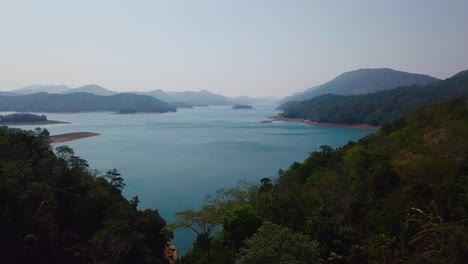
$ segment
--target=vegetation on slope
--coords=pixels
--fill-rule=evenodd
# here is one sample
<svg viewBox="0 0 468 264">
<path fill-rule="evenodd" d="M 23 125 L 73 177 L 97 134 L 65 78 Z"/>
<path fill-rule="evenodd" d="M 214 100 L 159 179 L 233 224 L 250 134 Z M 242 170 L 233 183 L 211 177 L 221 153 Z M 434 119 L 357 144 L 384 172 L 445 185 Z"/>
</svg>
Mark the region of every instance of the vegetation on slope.
<svg viewBox="0 0 468 264">
<path fill-rule="evenodd" d="M 0 123 L 16 123 L 35 122 L 44 122 L 48 121 L 47 117 L 44 115 L 39 115 L 24 113 L 13 113 L 15 114 L 1 115 L 0 116 Z"/>
<path fill-rule="evenodd" d="M 219 191 L 216 197 L 210 197 L 201 210 L 179 212 L 173 227 L 178 228 L 188 227 L 197 232 L 198 236 L 193 248 L 183 259 L 185 263 L 343 263 L 468 263 L 468 105 L 462 100 L 453 100 L 447 102 L 419 108 L 410 116 L 383 126 L 379 132 L 336 149 L 326 146 L 312 153 L 303 163 L 295 162 L 286 171 L 280 170 L 276 179 L 263 178 L 260 185 Z"/>
<path fill-rule="evenodd" d="M 468 70 L 456 75 L 448 79 L 426 86 L 415 86 L 401 87 L 394 89 L 363 95 L 346 96 L 331 94 L 324 95 L 308 100 L 295 103 L 291 102 L 283 106 L 284 111 L 282 115 L 289 118 L 300 118 L 307 119 L 318 122 L 330 123 L 353 124 L 361 124 L 380 125 L 400 118 L 409 114 L 419 105 L 426 105 L 430 103 L 446 100 L 453 98 L 460 98 L 468 100 Z"/>
<path fill-rule="evenodd" d="M 175 107 L 165 102 L 159 100 L 150 96 L 123 93 L 110 96 L 103 96 L 87 93 L 56 94 L 38 93 L 19 96 L 0 96 L 0 111 L 12 111 L 23 112 L 27 111 L 34 112 L 72 112 L 95 111 L 118 111 L 122 109 L 130 109 L 135 112 L 165 112 L 176 111 Z"/>
<path fill-rule="evenodd" d="M 396 88 L 396 87 L 414 85 L 426 85 L 440 80 L 427 75 L 409 73 L 386 68 L 382 68 L 378 69 L 361 69 L 343 73 L 329 82 L 323 84 L 285 98 L 278 102 L 282 104 L 292 101 L 301 101 L 311 99 L 320 95 L 329 93 L 341 95 L 354 95 L 363 94 Z"/>
<path fill-rule="evenodd" d="M 120 174 L 114 168 L 101 177 L 98 172 L 89 170 L 87 162 L 74 154 L 73 150 L 66 146 L 57 147 L 55 154 L 48 143 L 31 132 L 3 127 L 0 130 L 0 258 L 3 263 L 165 263 L 164 250 L 171 233 L 164 231 L 166 223 L 155 210 L 138 210 L 138 197 L 134 197 L 131 201 L 127 201 L 121 193 L 125 185 Z"/>
</svg>

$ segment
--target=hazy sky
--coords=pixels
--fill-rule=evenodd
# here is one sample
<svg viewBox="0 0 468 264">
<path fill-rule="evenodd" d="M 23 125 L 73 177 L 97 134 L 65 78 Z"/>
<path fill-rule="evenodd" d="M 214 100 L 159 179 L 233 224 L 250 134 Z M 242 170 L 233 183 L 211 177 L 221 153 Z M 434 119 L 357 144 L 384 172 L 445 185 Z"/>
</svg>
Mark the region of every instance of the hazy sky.
<svg viewBox="0 0 468 264">
<path fill-rule="evenodd" d="M 32 84 L 66 84 L 73 87 L 94 83 L 116 91 L 135 90 L 144 91 L 158 89 L 179 91 L 205 89 L 226 95 L 269 95 L 284 96 L 325 82 L 345 71 L 361 68 L 387 67 L 405 71 L 429 74 L 442 79 L 468 68 L 468 0 L 411 0 L 325 1 L 221 0 L 206 1 L 198 0 L 176 1 L 124 0 L 0 0 L 0 90 L 8 90 Z"/>
</svg>

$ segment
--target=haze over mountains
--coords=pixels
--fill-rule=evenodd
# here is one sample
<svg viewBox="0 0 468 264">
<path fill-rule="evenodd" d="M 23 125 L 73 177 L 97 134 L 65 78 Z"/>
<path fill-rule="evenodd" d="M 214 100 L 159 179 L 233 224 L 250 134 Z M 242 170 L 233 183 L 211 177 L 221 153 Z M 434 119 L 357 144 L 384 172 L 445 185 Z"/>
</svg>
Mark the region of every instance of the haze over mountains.
<svg viewBox="0 0 468 264">
<path fill-rule="evenodd" d="M 32 97 L 24 97 L 20 95 L 29 95 L 42 92 L 52 95 L 48 100 L 54 99 L 73 101 L 71 98 L 81 100 L 83 96 L 75 94 L 84 93 L 101 96 L 110 96 L 124 94 L 123 99 L 131 94 L 141 96 L 132 98 L 134 104 L 146 96 L 151 97 L 175 107 L 182 108 L 197 106 L 251 104 L 264 104 L 281 103 L 280 109 L 288 109 L 288 113 L 292 113 L 293 106 L 298 105 L 300 101 L 308 100 L 324 94 L 334 94 L 327 97 L 320 97 L 319 101 L 329 98 L 325 101 L 329 102 L 332 96 L 334 100 L 340 96 L 346 98 L 351 95 L 361 95 L 384 91 L 404 86 L 424 86 L 441 80 L 427 75 L 404 72 L 386 68 L 378 68 L 376 69 L 361 69 L 343 73 L 332 80 L 323 84 L 296 94 L 286 97 L 278 102 L 276 97 L 249 97 L 245 96 L 235 97 L 228 97 L 205 90 L 177 92 L 165 91 L 158 89 L 146 92 L 137 91 L 126 93 L 119 93 L 94 84 L 87 85 L 75 88 L 71 88 L 65 85 L 33 85 L 6 92 L 0 93 L 0 102 L 16 101 L 21 107 L 16 108 L 28 111 L 40 111 L 39 108 L 45 111 L 72 111 L 67 108 L 47 109 L 35 106 L 21 104 L 22 100 L 28 101 Z M 130 111 L 160 111 L 159 107 L 145 107 L 141 108 L 130 106 L 119 105 L 110 108 L 114 110 L 123 108 Z M 7 107 L 0 105 L 0 109 L 7 111 L 14 110 L 9 103 Z M 20 96 L 14 100 L 2 97 Z M 302 116 L 305 114 L 289 114 L 293 116 Z M 61 97 L 56 95 L 71 95 L 68 97 Z M 304 110 L 304 104 L 298 109 Z M 99 109 L 99 107 L 87 107 L 93 109 Z M 78 101 L 71 104 L 77 105 Z M 104 99 L 92 99 L 98 101 Z M 150 99 L 144 99 L 145 103 Z M 40 95 L 41 100 L 44 95 Z M 371 96 L 372 100 L 376 99 Z"/>
<path fill-rule="evenodd" d="M 128 93 L 124 93 L 107 96 L 97 95 L 83 92 L 81 93 L 59 94 L 37 93 L 15 96 L 0 96 L 0 111 L 33 112 L 69 112 L 102 111 L 107 111 L 127 113 L 144 112 L 171 112 L 176 111 L 175 107 L 165 102 L 149 96 L 139 95 Z"/>
<path fill-rule="evenodd" d="M 28 94 L 41 92 L 52 93 L 63 93 L 70 90 L 71 88 L 66 85 L 48 85 L 34 84 L 36 85 L 31 85 L 24 87 L 16 89 L 10 91 L 10 93 L 15 94 Z"/>
<path fill-rule="evenodd" d="M 158 99 L 175 105 L 196 106 L 222 105 L 247 104 L 252 104 L 273 103 L 279 100 L 275 97 L 250 97 L 246 96 L 232 97 L 228 97 L 205 90 L 197 91 L 174 92 L 158 89 L 147 92 L 140 92 L 136 91 L 127 93 L 151 96 Z M 42 92 L 53 94 L 65 94 L 78 93 L 82 92 L 105 96 L 114 95 L 119 93 L 94 84 L 91 84 L 75 88 L 71 88 L 65 85 L 33 85 L 13 90 L 9 92 L 4 92 L 0 94 L 0 96 L 4 96 L 23 95 Z"/>
<path fill-rule="evenodd" d="M 306 90 L 284 98 L 277 103 L 282 104 L 291 101 L 303 101 L 323 94 L 352 95 L 364 94 L 379 91 L 392 89 L 400 86 L 417 85 L 424 85 L 440 80 L 428 75 L 410 73 L 386 68 L 377 68 L 375 69 L 361 69 L 343 73 L 332 80 L 323 84 Z"/>
</svg>

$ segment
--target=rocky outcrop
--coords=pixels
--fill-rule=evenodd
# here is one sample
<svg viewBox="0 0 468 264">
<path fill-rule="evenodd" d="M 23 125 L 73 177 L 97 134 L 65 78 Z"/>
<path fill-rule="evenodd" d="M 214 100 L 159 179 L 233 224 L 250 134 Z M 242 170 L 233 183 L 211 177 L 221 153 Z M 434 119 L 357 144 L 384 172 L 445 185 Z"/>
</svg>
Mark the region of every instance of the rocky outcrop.
<svg viewBox="0 0 468 264">
<path fill-rule="evenodd" d="M 180 256 L 177 250 L 170 240 L 168 241 L 165 248 L 164 253 L 168 264 L 175 264 L 179 262 L 180 258 Z"/>
</svg>

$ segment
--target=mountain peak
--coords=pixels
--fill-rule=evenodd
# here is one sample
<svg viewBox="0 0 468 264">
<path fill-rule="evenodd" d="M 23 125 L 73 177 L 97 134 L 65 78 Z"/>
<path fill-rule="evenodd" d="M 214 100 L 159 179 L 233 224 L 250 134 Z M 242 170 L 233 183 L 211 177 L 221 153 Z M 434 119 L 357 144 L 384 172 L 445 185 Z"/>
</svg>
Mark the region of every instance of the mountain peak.
<svg viewBox="0 0 468 264">
<path fill-rule="evenodd" d="M 420 85 L 426 85 L 440 80 L 438 79 L 427 75 L 404 72 L 388 68 L 364 68 L 343 73 L 330 81 L 323 84 L 285 98 L 278 103 L 284 103 L 288 101 L 303 101 L 324 94 L 330 93 L 340 95 L 352 95 L 363 94 L 396 88 L 401 86 Z"/>
<path fill-rule="evenodd" d="M 86 85 L 72 89 L 69 90 L 64 93 L 76 93 L 83 92 L 90 93 L 98 95 L 103 95 L 105 96 L 112 95 L 116 94 L 116 92 L 109 90 L 100 86 L 96 84 L 88 84 L 90 85 Z"/>
</svg>

